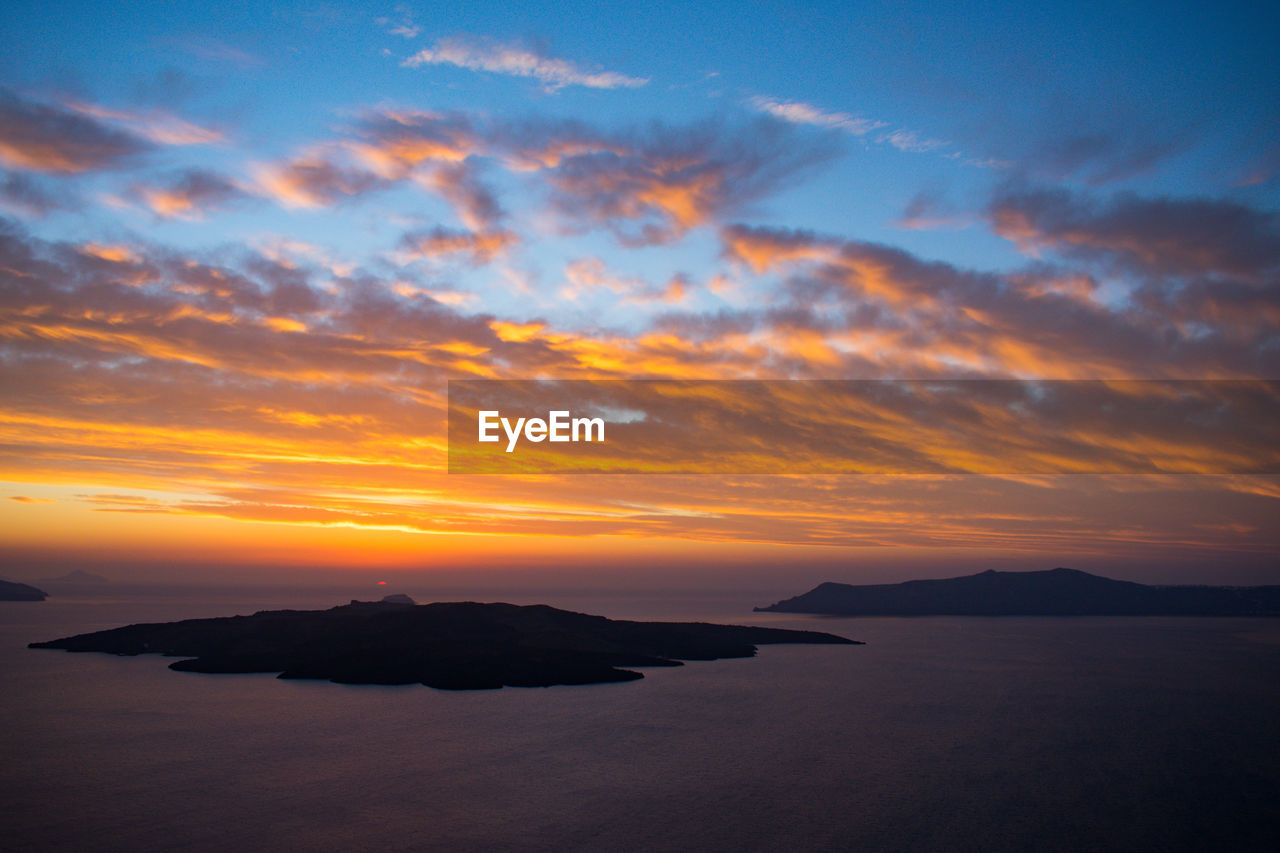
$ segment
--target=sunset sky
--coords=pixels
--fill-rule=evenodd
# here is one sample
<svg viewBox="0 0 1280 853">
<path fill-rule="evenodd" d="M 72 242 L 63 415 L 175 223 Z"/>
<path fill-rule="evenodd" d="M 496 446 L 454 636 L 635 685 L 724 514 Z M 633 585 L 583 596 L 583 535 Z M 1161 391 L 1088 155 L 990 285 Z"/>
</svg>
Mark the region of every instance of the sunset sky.
<svg viewBox="0 0 1280 853">
<path fill-rule="evenodd" d="M 644 574 L 692 583 L 748 571 L 786 585 L 1066 565 L 1148 582 L 1280 583 L 1280 477 L 1199 469 L 1154 475 L 467 475 L 446 473 L 446 382 L 451 379 L 1280 379 L 1280 8 L 1213 4 L 957 4 L 501 4 L 31 3 L 7 3 L 0 38 L 0 572 L 15 579 L 98 565 L 123 578 L 301 577 L 307 572 L 553 568 L 623 585 Z"/>
</svg>

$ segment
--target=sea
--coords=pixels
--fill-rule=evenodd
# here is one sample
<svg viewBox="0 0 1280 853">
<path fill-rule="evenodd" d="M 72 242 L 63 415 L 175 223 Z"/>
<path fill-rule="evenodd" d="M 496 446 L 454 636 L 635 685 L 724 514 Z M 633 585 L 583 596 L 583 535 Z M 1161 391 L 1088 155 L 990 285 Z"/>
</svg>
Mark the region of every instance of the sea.
<svg viewBox="0 0 1280 853">
<path fill-rule="evenodd" d="M 0 849 L 17 851 L 984 851 L 1280 851 L 1280 620 L 1229 618 L 936 617 L 843 618 L 752 612 L 752 605 L 770 603 L 747 591 L 611 592 L 544 589 L 511 591 L 401 590 L 425 600 L 501 600 L 540 603 L 617 618 L 734 623 L 827 631 L 866 642 L 860 646 L 763 646 L 756 657 L 647 669 L 642 680 L 619 684 L 458 692 L 175 672 L 158 656 L 120 657 L 25 648 L 28 643 L 134 623 L 332 606 L 369 593 L 338 588 L 145 589 L 114 585 L 34 603 L 0 602 Z"/>
</svg>

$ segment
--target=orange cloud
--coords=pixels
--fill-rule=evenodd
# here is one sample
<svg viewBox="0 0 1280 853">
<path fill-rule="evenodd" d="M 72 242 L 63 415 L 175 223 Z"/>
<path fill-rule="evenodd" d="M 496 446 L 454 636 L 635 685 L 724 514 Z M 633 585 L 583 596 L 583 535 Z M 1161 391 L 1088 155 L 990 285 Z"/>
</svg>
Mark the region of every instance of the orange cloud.
<svg viewBox="0 0 1280 853">
<path fill-rule="evenodd" d="M 365 117 L 358 129 L 361 139 L 344 141 L 343 146 L 366 166 L 385 179 L 396 180 L 403 178 L 421 164 L 457 164 L 482 151 L 485 143 L 468 120 L 460 116 L 417 111 L 385 110 Z"/>
<path fill-rule="evenodd" d="M 946 375 L 963 369 L 983 374 L 1062 378 L 1125 377 L 1248 377 L 1258 375 L 1258 343 L 1274 330 L 1275 311 L 1262 291 L 1195 283 L 1170 292 L 1144 286 L 1134 294 L 1141 311 L 1095 299 L 1092 280 L 1041 267 L 1007 274 L 983 273 L 925 261 L 896 248 L 856 241 L 841 241 L 799 231 L 731 226 L 721 230 L 725 256 L 753 271 L 783 276 L 781 306 L 744 315 L 737 325 L 755 326 L 757 337 L 784 337 L 803 327 L 855 341 L 864 332 L 878 339 L 875 351 L 855 345 L 841 373 L 846 376 L 893 374 L 904 376 Z M 1205 322 L 1215 323 L 1214 335 L 1204 335 Z"/>
<path fill-rule="evenodd" d="M 318 154 L 305 155 L 283 164 L 258 166 L 254 171 L 255 182 L 259 192 L 288 208 L 317 208 L 331 206 L 343 197 L 356 196 L 382 185 L 381 179 L 376 174 L 338 165 Z"/>
<path fill-rule="evenodd" d="M 591 145 L 586 152 L 561 156 L 545 172 L 545 179 L 555 192 L 557 209 L 571 220 L 609 226 L 627 245 L 650 245 L 668 242 L 778 188 L 783 182 L 824 159 L 829 151 L 760 129 L 740 135 L 736 144 L 715 128 L 708 126 L 681 129 L 653 128 L 647 136 L 623 137 L 606 150 Z M 565 131 L 559 141 L 591 139 L 580 127 Z"/>
<path fill-rule="evenodd" d="M 208 212 L 225 206 L 246 197 L 246 193 L 232 181 L 218 174 L 202 170 L 189 170 L 175 176 L 166 183 L 157 185 L 136 185 L 132 193 L 158 216 L 165 219 L 200 219 Z M 295 188 L 291 197 L 297 201 L 303 195 Z M 276 190 L 281 191 L 284 179 L 277 177 Z"/>
<path fill-rule="evenodd" d="M 136 263 L 139 259 L 132 249 L 127 246 L 119 245 L 105 245 L 93 243 L 81 245 L 80 251 L 87 255 L 114 262 L 123 262 Z"/>
<path fill-rule="evenodd" d="M 487 263 L 516 243 L 518 239 L 514 233 L 505 230 L 493 231 L 466 232 L 435 228 L 428 232 L 405 234 L 400 243 L 401 254 L 407 258 L 436 258 L 459 254 L 467 255 L 472 263 L 481 264 Z"/>
<path fill-rule="evenodd" d="M 688 280 L 682 275 L 672 276 L 664 287 L 653 286 L 641 278 L 616 275 L 606 268 L 603 261 L 597 257 L 586 257 L 570 262 L 565 268 L 566 283 L 558 293 L 564 300 L 575 301 L 585 294 L 593 291 L 604 290 L 620 296 L 625 303 L 649 303 L 656 302 L 674 305 L 684 300 L 690 287 Z"/>
<path fill-rule="evenodd" d="M 116 166 L 147 151 L 151 146 L 147 141 L 125 131 L 110 127 L 86 115 L 62 107 L 25 100 L 8 91 L 0 90 L 0 162 L 11 168 L 51 173 L 78 173 Z"/>
<path fill-rule="evenodd" d="M 405 553 L 428 553 L 442 537 L 491 537 L 598 536 L 633 542 L 639 538 L 871 547 L 940 547 L 1162 554 L 1190 550 L 1273 553 L 1274 477 L 1210 477 L 1153 483 L 1136 501 L 1134 479 L 1033 481 L 918 478 L 735 477 L 463 478 L 445 473 L 444 400 L 447 380 L 471 376 L 644 377 L 943 376 L 1084 370 L 1120 376 L 1193 368 L 1214 375 L 1245 376 L 1259 364 L 1250 345 L 1173 339 L 1151 318 L 1062 294 L 1032 269 L 1014 277 L 965 271 L 880 246 L 789 232 L 726 228 L 726 256 L 743 261 L 741 286 L 761 297 L 741 310 L 710 314 L 676 308 L 634 331 L 569 329 L 514 306 L 499 316 L 470 313 L 421 296 L 443 288 L 406 267 L 385 280 L 376 270 L 349 276 L 313 247 L 283 245 L 208 259 L 146 244 L 70 246 L 43 241 L 10 223 L 0 233 L 5 286 L 0 296 L 0 382 L 7 391 L 0 409 L 0 475 L 19 496 L 36 484 L 95 494 L 166 493 L 143 504 L 105 500 L 83 504 L 119 520 L 144 509 L 149 521 L 188 533 L 187 542 L 241 528 L 266 542 L 290 542 L 296 528 L 352 548 L 342 559 L 359 563 L 358 532 L 378 531 Z M 941 428 L 868 412 L 859 421 L 833 410 L 830 423 L 865 423 L 874 436 L 896 437 L 963 471 L 978 450 Z M 1196 456 L 1181 439 L 1154 446 L 1083 424 L 1078 439 L 1118 458 L 1153 448 L 1193 472 L 1235 457 Z M 689 289 L 682 280 L 651 287 L 601 264 L 580 267 L 581 275 L 632 281 L 616 295 L 621 301 L 640 291 L 674 301 Z M 993 434 L 1014 433 L 995 408 L 975 408 L 973 416 Z M 1192 515 L 1205 527 L 1161 521 Z M 681 446 L 657 444 L 654 452 L 674 456 Z M 48 513 L 71 512 L 64 500 Z"/>
<path fill-rule="evenodd" d="M 721 235 L 727 254 L 734 259 L 744 262 L 756 273 L 772 271 L 785 264 L 803 262 L 831 263 L 838 258 L 838 248 L 805 232 L 789 232 L 771 229 L 753 229 L 741 226 L 732 226 L 722 230 Z"/>
</svg>

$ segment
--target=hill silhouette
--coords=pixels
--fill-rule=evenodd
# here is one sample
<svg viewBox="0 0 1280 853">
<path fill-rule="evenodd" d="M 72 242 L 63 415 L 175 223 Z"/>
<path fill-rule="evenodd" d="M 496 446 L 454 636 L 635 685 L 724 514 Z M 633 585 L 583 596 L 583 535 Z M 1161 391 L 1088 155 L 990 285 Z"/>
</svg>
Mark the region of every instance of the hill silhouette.
<svg viewBox="0 0 1280 853">
<path fill-rule="evenodd" d="M 0 601 L 43 601 L 49 596 L 46 592 L 33 586 L 26 584 L 15 582 L 0 580 Z"/>
<path fill-rule="evenodd" d="M 58 577 L 45 578 L 38 582 L 53 584 L 103 584 L 110 583 L 109 579 L 96 574 L 77 569 Z"/>
<path fill-rule="evenodd" d="M 1168 615 L 1197 616 L 1280 616 L 1280 586 L 1154 586 L 1107 578 L 1068 568 L 1058 568 L 1046 571 L 1014 572 L 986 571 L 979 574 L 938 580 L 915 580 L 897 584 L 867 585 L 824 583 L 803 594 L 756 610 L 760 611 L 847 615 Z"/>
</svg>

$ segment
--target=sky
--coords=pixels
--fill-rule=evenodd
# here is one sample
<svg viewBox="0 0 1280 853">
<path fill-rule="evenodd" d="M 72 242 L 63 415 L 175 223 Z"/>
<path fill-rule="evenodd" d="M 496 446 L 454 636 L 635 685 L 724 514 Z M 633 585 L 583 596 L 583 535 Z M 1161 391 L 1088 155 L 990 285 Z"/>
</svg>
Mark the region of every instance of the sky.
<svg viewBox="0 0 1280 853">
<path fill-rule="evenodd" d="M 927 3 L 486 4 L 8 3 L 0 36 L 0 554 L 10 578 L 96 566 L 133 579 L 301 578 L 345 573 L 543 571 L 596 584 L 711 583 L 750 575 L 788 589 L 823 580 L 878 582 L 996 568 L 1074 567 L 1150 582 L 1280 583 L 1280 480 L 1207 467 L 1144 474 L 854 475 L 828 473 L 479 476 L 447 472 L 446 392 L 449 379 L 753 379 L 1278 380 L 1280 363 L 1280 9 L 1239 4 Z"/>
</svg>

